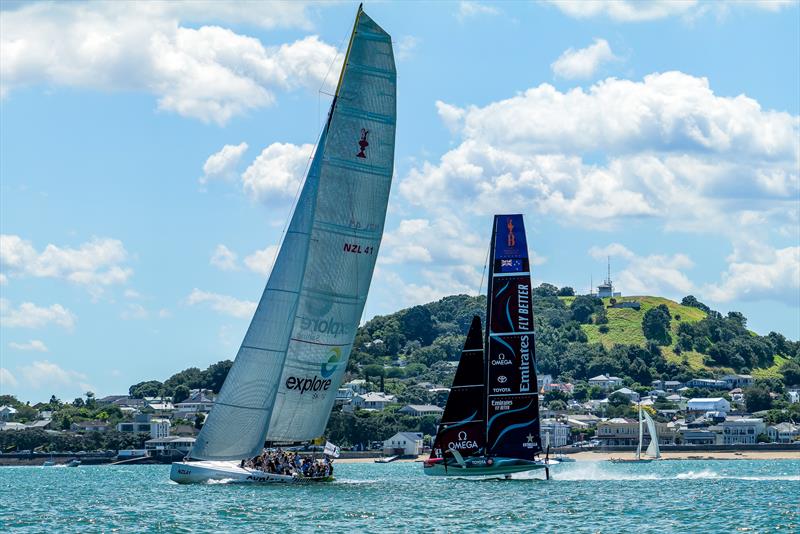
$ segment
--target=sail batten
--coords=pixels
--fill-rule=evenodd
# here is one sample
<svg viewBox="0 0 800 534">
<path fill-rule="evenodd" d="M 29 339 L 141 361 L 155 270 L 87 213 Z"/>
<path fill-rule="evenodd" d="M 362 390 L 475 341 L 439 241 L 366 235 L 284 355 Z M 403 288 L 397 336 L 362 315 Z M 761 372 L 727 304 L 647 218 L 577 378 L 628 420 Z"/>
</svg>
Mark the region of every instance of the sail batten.
<svg viewBox="0 0 800 534">
<path fill-rule="evenodd" d="M 259 304 L 215 406 L 200 433 L 191 454 L 193 458 L 215 460 L 244 458 L 259 453 L 265 441 L 300 441 L 315 438 L 323 432 L 346 366 L 372 277 L 384 225 L 393 167 L 396 107 L 396 85 L 391 38 L 359 8 L 335 96 L 288 229 Z M 386 73 L 380 76 L 365 72 L 355 64 Z"/>
</svg>

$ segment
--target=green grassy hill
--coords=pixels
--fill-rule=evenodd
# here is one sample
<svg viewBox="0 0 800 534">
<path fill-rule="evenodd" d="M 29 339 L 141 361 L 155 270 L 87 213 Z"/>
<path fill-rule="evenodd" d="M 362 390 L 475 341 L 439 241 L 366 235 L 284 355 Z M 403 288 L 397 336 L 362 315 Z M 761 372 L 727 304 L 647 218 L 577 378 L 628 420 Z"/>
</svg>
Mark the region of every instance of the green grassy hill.
<svg viewBox="0 0 800 534">
<path fill-rule="evenodd" d="M 646 340 L 642 327 L 642 319 L 647 311 L 662 304 L 667 306 L 672 316 L 671 328 L 673 341 L 670 345 L 662 348 L 663 354 L 668 361 L 676 363 L 684 362 L 695 370 L 708 370 L 716 372 L 731 372 L 730 368 L 710 367 L 704 364 L 702 355 L 694 351 L 684 351 L 679 355 L 675 353 L 675 345 L 678 338 L 677 334 L 679 324 L 683 322 L 696 322 L 704 319 L 708 314 L 704 311 L 695 307 L 685 306 L 663 297 L 645 296 L 630 296 L 628 297 L 618 297 L 616 301 L 639 301 L 642 309 L 638 310 L 627 308 L 607 308 L 608 323 L 605 325 L 609 331 L 605 333 L 600 332 L 601 325 L 591 324 L 580 325 L 582 329 L 587 335 L 589 343 L 601 343 L 607 348 L 611 348 L 615 344 L 627 344 L 644 345 Z M 606 298 L 602 300 L 606 308 L 610 303 L 610 298 Z M 567 305 L 574 297 L 562 297 Z"/>
</svg>

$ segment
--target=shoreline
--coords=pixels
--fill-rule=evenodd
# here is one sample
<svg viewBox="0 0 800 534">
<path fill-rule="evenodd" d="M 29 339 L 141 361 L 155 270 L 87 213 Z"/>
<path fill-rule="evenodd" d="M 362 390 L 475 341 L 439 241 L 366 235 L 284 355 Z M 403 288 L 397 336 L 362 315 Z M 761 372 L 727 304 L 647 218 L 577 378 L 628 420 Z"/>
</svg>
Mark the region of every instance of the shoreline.
<svg viewBox="0 0 800 534">
<path fill-rule="evenodd" d="M 662 452 L 661 455 L 664 460 L 800 460 L 800 450 L 770 451 L 744 451 L 688 451 L 676 452 L 672 451 Z M 634 459 L 634 452 L 583 451 L 571 454 L 565 454 L 566 457 L 581 461 L 606 461 L 612 459 Z M 339 464 L 362 463 L 373 463 L 377 458 L 340 458 L 335 461 Z M 427 458 L 426 453 L 414 459 L 410 458 L 399 459 L 390 463 L 411 462 L 420 462 Z"/>
</svg>

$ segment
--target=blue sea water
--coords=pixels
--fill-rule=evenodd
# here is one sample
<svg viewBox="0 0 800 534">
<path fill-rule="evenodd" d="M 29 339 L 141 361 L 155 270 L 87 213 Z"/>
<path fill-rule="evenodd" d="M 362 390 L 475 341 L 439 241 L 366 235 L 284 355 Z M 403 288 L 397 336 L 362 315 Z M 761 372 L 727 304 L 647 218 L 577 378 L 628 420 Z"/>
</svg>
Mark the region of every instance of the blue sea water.
<svg viewBox="0 0 800 534">
<path fill-rule="evenodd" d="M 667 461 L 635 465 L 612 464 L 608 462 L 579 462 L 553 466 L 551 482 L 529 477 L 512 480 L 475 480 L 425 477 L 419 463 L 365 464 L 338 464 L 336 470 L 337 481 L 328 484 L 255 486 L 230 484 L 180 485 L 169 482 L 169 466 L 0 467 L 0 532 L 395 532 L 581 532 L 604 533 L 629 532 L 800 532 L 800 460 L 738 461 Z"/>
</svg>

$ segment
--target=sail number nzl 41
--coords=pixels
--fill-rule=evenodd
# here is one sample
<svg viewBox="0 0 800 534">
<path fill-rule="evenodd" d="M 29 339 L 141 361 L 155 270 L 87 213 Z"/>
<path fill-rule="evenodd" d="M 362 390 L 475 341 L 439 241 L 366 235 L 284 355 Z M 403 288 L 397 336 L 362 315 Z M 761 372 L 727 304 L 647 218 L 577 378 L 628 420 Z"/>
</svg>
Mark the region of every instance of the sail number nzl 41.
<svg viewBox="0 0 800 534">
<path fill-rule="evenodd" d="M 367 246 L 363 247 L 359 244 L 353 243 L 343 243 L 343 251 L 358 254 L 373 254 L 374 250 L 374 246 Z"/>
</svg>

